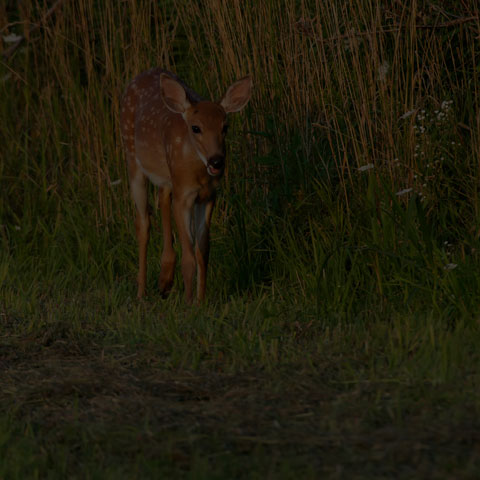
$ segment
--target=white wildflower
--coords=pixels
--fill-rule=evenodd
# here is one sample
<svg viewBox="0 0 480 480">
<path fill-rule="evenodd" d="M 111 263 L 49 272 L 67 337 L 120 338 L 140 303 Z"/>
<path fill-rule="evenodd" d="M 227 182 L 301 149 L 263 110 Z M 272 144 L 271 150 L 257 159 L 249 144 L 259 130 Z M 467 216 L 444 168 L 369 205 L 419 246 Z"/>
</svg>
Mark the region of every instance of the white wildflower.
<svg viewBox="0 0 480 480">
<path fill-rule="evenodd" d="M 15 33 L 11 33 L 11 34 L 3 36 L 3 41 L 6 43 L 15 43 L 22 39 L 22 36 L 16 35 Z"/>
<path fill-rule="evenodd" d="M 405 113 L 401 116 L 400 115 L 400 119 L 404 120 L 405 119 L 409 117 L 415 113 L 416 111 L 416 109 L 412 109 L 414 110 L 411 110 Z"/>
<path fill-rule="evenodd" d="M 110 182 L 110 186 L 115 186 L 120 184 L 121 183 L 121 179 L 117 179 L 119 180 L 112 181 Z"/>
<path fill-rule="evenodd" d="M 361 172 L 369 170 L 374 168 L 374 164 L 370 163 L 368 164 L 367 164 L 358 168 L 358 171 Z"/>
<path fill-rule="evenodd" d="M 454 263 L 449 263 L 447 264 L 443 267 L 445 271 L 446 270 L 451 270 L 455 269 L 458 265 Z"/>
<path fill-rule="evenodd" d="M 388 72 L 390 68 L 390 66 L 388 62 L 386 61 L 384 61 L 380 66 L 378 69 L 378 78 L 380 81 L 384 81 Z"/>
<path fill-rule="evenodd" d="M 397 192 L 396 191 L 396 196 L 400 196 L 408 193 L 412 191 L 412 188 L 407 188 L 402 190 L 401 190 Z"/>
<path fill-rule="evenodd" d="M 442 101 L 440 109 L 448 111 L 451 107 L 451 104 L 454 102 L 451 100 L 449 101 L 445 100 L 443 101 Z"/>
</svg>

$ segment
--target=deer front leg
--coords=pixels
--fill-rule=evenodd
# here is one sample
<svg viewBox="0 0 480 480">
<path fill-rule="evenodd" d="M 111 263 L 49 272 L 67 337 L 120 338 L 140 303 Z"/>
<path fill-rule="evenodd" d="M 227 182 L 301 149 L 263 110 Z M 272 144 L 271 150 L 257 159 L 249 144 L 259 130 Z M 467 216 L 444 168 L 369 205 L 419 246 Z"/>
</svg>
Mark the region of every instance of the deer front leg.
<svg viewBox="0 0 480 480">
<path fill-rule="evenodd" d="M 214 204 L 214 199 L 204 203 L 195 204 L 194 209 L 195 237 L 195 253 L 197 268 L 197 302 L 203 301 L 206 289 L 206 280 L 209 255 L 209 244 L 210 240 L 209 235 L 211 215 L 212 215 Z"/>
<path fill-rule="evenodd" d="M 163 248 L 161 260 L 161 271 L 159 281 L 159 285 L 160 293 L 165 297 L 170 291 L 173 284 L 176 259 L 173 247 L 173 240 L 171 218 L 171 188 L 163 187 L 159 187 L 159 193 L 158 204 L 161 210 L 163 238 Z"/>
<path fill-rule="evenodd" d="M 195 270 L 195 257 L 193 247 L 192 218 L 192 212 L 195 195 L 188 195 L 180 197 L 175 196 L 173 203 L 174 218 L 176 223 L 182 250 L 181 268 L 184 281 L 186 302 L 190 305 L 193 301 L 193 286 Z"/>
</svg>

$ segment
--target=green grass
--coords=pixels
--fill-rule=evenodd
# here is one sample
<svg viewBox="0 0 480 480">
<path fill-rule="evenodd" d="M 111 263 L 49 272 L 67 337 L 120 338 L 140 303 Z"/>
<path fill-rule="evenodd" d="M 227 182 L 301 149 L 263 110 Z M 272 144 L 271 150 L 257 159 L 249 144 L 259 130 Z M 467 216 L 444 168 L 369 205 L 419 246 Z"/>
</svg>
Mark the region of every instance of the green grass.
<svg viewBox="0 0 480 480">
<path fill-rule="evenodd" d="M 265 297 L 247 302 L 238 300 L 192 312 L 184 307 L 166 309 L 160 302 L 140 304 L 121 302 L 113 310 L 100 297 L 103 291 L 62 299 L 61 305 L 44 305 L 30 319 L 11 316 L 3 318 L 2 358 L 7 367 L 3 372 L 1 402 L 8 414 L 3 416 L 0 449 L 4 461 L 0 471 L 4 478 L 77 478 L 151 478 L 159 475 L 192 478 L 292 478 L 342 475 L 351 478 L 433 478 L 470 478 L 478 469 L 478 328 L 461 324 L 452 329 L 432 316 L 372 316 L 365 321 L 327 326 L 315 316 Z"/>
<path fill-rule="evenodd" d="M 0 62 L 0 479 L 51 478 L 293 478 L 476 478 L 480 467 L 479 402 L 480 278 L 478 133 L 480 38 L 476 1 L 384 7 L 378 2 L 358 2 L 341 8 L 342 2 L 253 2 L 245 9 L 238 0 L 221 9 L 216 2 L 93 2 L 67 2 L 11 57 Z M 148 297 L 135 299 L 137 258 L 132 206 L 118 131 L 118 105 L 125 83 L 140 71 L 158 63 L 176 71 L 201 92 L 215 96 L 234 79 L 250 71 L 255 79 L 255 95 L 245 113 L 232 120 L 228 171 L 220 191 L 212 225 L 212 243 L 206 302 L 199 306 L 185 306 L 179 270 L 171 297 L 163 300 L 156 290 L 162 243 L 156 211 L 149 250 Z M 10 4 L 0 8 L 2 36 L 37 22 L 51 3 L 24 2 L 28 9 Z"/>
</svg>

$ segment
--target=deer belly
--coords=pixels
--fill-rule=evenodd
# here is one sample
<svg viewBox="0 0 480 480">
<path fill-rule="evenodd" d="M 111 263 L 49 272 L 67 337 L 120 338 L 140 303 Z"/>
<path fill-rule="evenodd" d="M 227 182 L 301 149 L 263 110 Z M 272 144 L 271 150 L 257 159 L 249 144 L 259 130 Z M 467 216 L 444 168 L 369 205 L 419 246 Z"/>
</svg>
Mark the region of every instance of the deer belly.
<svg viewBox="0 0 480 480">
<path fill-rule="evenodd" d="M 138 166 L 144 174 L 154 185 L 159 186 L 171 186 L 171 179 L 168 167 L 164 159 L 158 159 L 153 165 L 149 161 L 146 166 L 139 158 L 139 156 L 136 156 L 136 162 Z"/>
</svg>

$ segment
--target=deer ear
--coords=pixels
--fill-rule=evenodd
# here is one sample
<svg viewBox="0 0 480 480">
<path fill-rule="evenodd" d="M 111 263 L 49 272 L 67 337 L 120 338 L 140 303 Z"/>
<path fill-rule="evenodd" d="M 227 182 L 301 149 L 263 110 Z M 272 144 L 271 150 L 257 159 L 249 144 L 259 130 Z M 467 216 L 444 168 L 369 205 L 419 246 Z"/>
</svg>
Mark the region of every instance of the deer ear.
<svg viewBox="0 0 480 480">
<path fill-rule="evenodd" d="M 167 107 L 173 112 L 183 114 L 191 105 L 187 99 L 185 90 L 179 83 L 166 74 L 161 74 L 160 79 L 160 85 L 161 95 Z"/>
<path fill-rule="evenodd" d="M 232 84 L 227 90 L 225 94 L 220 102 L 220 104 L 224 109 L 226 113 L 231 113 L 240 111 L 248 102 L 251 96 L 252 84 L 252 80 L 250 76 L 247 76 Z"/>
</svg>

